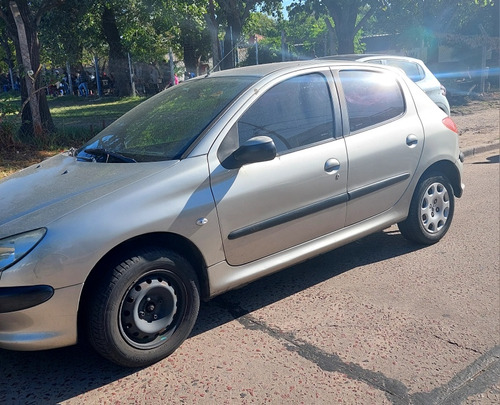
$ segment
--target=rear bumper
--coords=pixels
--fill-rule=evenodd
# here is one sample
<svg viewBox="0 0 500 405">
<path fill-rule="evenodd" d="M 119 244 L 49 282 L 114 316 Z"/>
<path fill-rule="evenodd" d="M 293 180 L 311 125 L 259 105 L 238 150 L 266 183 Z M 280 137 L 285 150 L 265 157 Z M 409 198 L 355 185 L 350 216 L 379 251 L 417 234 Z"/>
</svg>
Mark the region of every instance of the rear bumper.
<svg viewBox="0 0 500 405">
<path fill-rule="evenodd" d="M 47 286 L 37 286 L 32 290 L 28 287 L 12 287 L 0 288 L 0 307 L 5 310 L 0 312 L 0 348 L 25 351 L 49 349 L 71 345 L 77 343 L 77 318 L 79 298 L 83 285 L 77 285 L 51 291 L 52 295 L 47 298 L 51 288 Z M 45 299 L 41 303 L 22 309 L 12 309 L 21 304 L 21 297 L 30 297 L 32 303 Z M 9 297 L 13 297 L 12 302 Z M 10 311 L 6 311 L 10 307 Z"/>
<path fill-rule="evenodd" d="M 461 151 L 460 150 L 459 157 L 459 158 L 456 164 L 460 171 L 460 180 L 459 178 L 460 183 L 460 187 L 458 187 L 455 191 L 455 196 L 458 198 L 462 197 L 463 193 L 465 189 L 465 185 L 462 181 L 463 168 L 463 164 L 465 160 L 465 156 L 463 152 Z"/>
</svg>

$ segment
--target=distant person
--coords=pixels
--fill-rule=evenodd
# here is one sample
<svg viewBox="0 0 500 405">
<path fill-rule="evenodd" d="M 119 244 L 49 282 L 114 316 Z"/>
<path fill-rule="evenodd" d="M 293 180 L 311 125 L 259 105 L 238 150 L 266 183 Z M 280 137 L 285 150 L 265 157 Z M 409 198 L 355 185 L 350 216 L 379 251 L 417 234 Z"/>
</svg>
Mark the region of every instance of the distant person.
<svg viewBox="0 0 500 405">
<path fill-rule="evenodd" d="M 87 80 L 88 82 L 88 76 L 85 70 L 83 70 L 79 75 L 78 80 L 79 82 L 78 89 L 80 96 L 87 97 L 89 92 L 88 91 Z"/>
</svg>

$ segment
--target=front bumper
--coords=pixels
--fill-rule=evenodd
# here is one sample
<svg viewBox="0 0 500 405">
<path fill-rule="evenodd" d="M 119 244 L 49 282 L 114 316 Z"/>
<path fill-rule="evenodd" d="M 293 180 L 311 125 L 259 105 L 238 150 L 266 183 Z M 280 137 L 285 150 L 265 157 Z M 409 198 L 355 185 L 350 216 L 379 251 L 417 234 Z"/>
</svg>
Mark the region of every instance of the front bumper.
<svg viewBox="0 0 500 405">
<path fill-rule="evenodd" d="M 52 287 L 45 285 L 37 285 L 35 286 L 13 287 L 0 287 L 0 314 L 3 313 L 12 312 L 30 308 L 43 303 L 50 299 L 54 295 L 54 290 Z"/>
<path fill-rule="evenodd" d="M 7 312 L 0 311 L 0 348 L 25 351 L 49 349 L 71 345 L 77 343 L 77 316 L 79 299 L 83 285 L 77 285 L 53 290 L 52 296 L 43 302 L 31 307 Z M 18 290 L 9 290 L 5 287 L 0 290 L 5 292 L 0 294 L 0 308 L 5 308 L 9 306 L 5 291 L 12 295 L 12 292 L 27 292 L 26 287 L 10 287 Z M 48 289 L 36 289 L 36 297 L 40 298 L 40 291 L 44 292 L 41 296 L 48 293 Z M 18 298 L 13 301 L 19 303 Z"/>
</svg>

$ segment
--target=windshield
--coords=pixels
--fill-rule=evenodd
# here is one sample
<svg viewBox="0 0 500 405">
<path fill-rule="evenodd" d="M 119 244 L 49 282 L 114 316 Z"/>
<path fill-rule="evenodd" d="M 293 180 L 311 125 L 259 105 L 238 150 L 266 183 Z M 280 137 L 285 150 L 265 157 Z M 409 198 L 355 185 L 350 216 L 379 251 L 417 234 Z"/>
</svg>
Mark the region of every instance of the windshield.
<svg viewBox="0 0 500 405">
<path fill-rule="evenodd" d="M 142 162 L 178 159 L 220 113 L 245 89 L 258 79 L 254 77 L 213 77 L 191 80 L 170 88 L 147 100 L 121 117 L 102 131 L 79 150 L 77 156 L 79 160 L 103 162 Z"/>
</svg>

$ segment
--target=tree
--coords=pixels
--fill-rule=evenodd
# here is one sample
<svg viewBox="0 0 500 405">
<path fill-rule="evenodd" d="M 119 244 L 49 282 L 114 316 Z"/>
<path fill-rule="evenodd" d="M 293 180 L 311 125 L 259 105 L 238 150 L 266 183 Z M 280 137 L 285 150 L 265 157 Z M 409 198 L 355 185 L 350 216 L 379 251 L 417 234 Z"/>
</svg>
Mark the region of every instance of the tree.
<svg viewBox="0 0 500 405">
<path fill-rule="evenodd" d="M 8 82 L 12 88 L 14 86 L 14 80 L 13 76 L 14 68 L 14 56 L 12 42 L 7 35 L 5 26 L 0 19 L 0 41 L 1 47 L 0 49 L 2 68 L 1 70 L 3 74 L 3 64 L 5 64 L 8 77 L 5 80 L 4 84 L 7 85 Z"/>
<path fill-rule="evenodd" d="M 103 8 L 101 19 L 102 25 L 102 31 L 105 39 L 109 46 L 109 68 L 110 76 L 113 75 L 114 85 L 115 96 L 129 96 L 132 94 L 132 90 L 130 80 L 130 74 L 127 53 L 123 46 L 120 33 L 118 29 L 114 8 L 106 2 Z"/>
<path fill-rule="evenodd" d="M 428 48 L 427 62 L 438 62 L 438 45 L 451 45 L 456 49 L 462 48 L 462 53 L 471 55 L 471 59 L 478 59 L 477 54 L 472 55 L 471 50 L 475 48 L 481 50 L 482 45 L 488 42 L 484 35 L 486 33 L 494 37 L 498 37 L 499 29 L 499 0 L 472 0 L 468 1 L 456 0 L 435 0 L 431 2 L 423 0 L 400 0 L 391 2 L 384 13 L 378 15 L 373 25 L 374 33 L 388 33 L 397 35 L 397 47 L 411 48 L 424 46 Z M 498 41 L 492 40 L 493 48 L 498 49 Z"/>
<path fill-rule="evenodd" d="M 85 15 L 92 4 L 92 0 L 66 0 L 53 8 L 47 13 L 41 21 L 39 29 L 40 40 L 43 45 L 41 50 L 44 62 L 52 66 L 59 67 L 65 66 L 67 62 L 80 65 L 82 60 L 84 47 L 88 44 L 89 37 L 96 35 L 91 32 L 92 28 L 85 19 Z"/>
<path fill-rule="evenodd" d="M 297 8 L 306 9 L 318 15 L 325 13 L 333 20 L 334 28 L 338 43 L 337 53 L 342 54 L 347 54 L 354 53 L 355 49 L 355 40 L 356 36 L 364 26 L 375 13 L 386 8 L 388 3 L 388 0 L 298 0 L 292 4 L 293 8 Z M 328 25 L 329 21 L 325 21 Z"/>
<path fill-rule="evenodd" d="M 295 52 L 297 58 L 312 58 L 324 56 L 331 54 L 330 48 L 329 29 L 327 22 L 330 22 L 330 17 L 327 15 L 323 15 L 318 18 L 310 13 L 304 12 L 294 13 L 290 16 L 290 23 L 286 25 L 286 34 L 287 40 L 290 44 L 291 50 Z"/>
<path fill-rule="evenodd" d="M 239 63 L 244 66 L 257 64 L 257 54 L 259 64 L 277 62 L 282 60 L 281 49 L 281 35 L 279 27 L 280 23 L 266 14 L 259 12 L 251 13 L 242 30 L 242 35 L 247 38 L 253 39 L 254 43 L 249 45 L 247 58 Z"/>
<path fill-rule="evenodd" d="M 282 0 L 270 0 L 264 1 L 254 0 L 248 1 L 226 0 L 217 0 L 218 9 L 217 10 L 217 17 L 213 16 L 217 22 L 217 25 L 225 25 L 224 46 L 224 53 L 222 61 L 222 68 L 226 69 L 235 67 L 235 55 L 234 50 L 241 36 L 243 26 L 249 17 L 251 12 L 255 10 L 257 6 L 262 7 L 264 11 L 279 13 L 281 12 Z"/>
<path fill-rule="evenodd" d="M 34 1 L 20 0 L 14 1 L 2 0 L 0 4 L 0 17 L 5 21 L 8 34 L 15 44 L 17 63 L 20 68 L 22 109 L 21 113 L 22 121 L 20 132 L 21 138 L 28 141 L 41 138 L 46 134 L 55 130 L 48 106 L 44 89 L 41 85 L 40 45 L 38 37 L 38 31 L 41 18 L 51 9 L 57 5 L 57 0 L 46 0 Z"/>
</svg>

